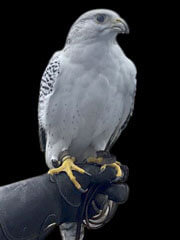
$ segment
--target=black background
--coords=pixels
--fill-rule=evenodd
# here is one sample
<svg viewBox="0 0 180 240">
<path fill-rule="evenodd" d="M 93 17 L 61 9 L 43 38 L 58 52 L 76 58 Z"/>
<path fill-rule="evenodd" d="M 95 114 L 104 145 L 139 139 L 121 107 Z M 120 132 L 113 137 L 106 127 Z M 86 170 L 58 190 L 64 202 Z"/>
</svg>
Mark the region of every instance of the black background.
<svg viewBox="0 0 180 240">
<path fill-rule="evenodd" d="M 161 72 L 166 66 L 160 64 L 163 50 L 162 33 L 164 10 L 164 4 L 159 6 L 155 3 L 132 3 L 132 1 L 119 1 L 115 4 L 111 3 L 97 4 L 90 2 L 83 3 L 77 2 L 73 4 L 69 2 L 60 5 L 60 1 L 49 1 L 41 4 L 22 4 L 13 6 L 12 4 L 1 9 L 5 13 L 2 21 L 1 50 L 1 92 L 5 94 L 1 97 L 1 110 L 2 116 L 1 143 L 0 186 L 42 174 L 48 170 L 44 161 L 44 157 L 39 148 L 37 112 L 38 99 L 40 79 L 49 59 L 56 50 L 63 48 L 69 28 L 79 15 L 88 10 L 96 8 L 107 8 L 117 11 L 128 23 L 130 27 L 130 36 L 118 36 L 118 41 L 128 57 L 137 65 L 137 92 L 134 115 L 127 127 L 112 150 L 121 162 L 129 166 L 130 172 L 128 183 L 130 187 L 130 196 L 127 203 L 119 207 L 118 211 L 113 220 L 102 229 L 95 231 L 88 231 L 85 239 L 98 239 L 106 236 L 108 240 L 114 233 L 117 239 L 128 238 L 133 234 L 133 238 L 139 237 L 146 240 L 146 236 L 154 235 L 159 228 L 159 220 L 163 213 L 162 204 L 158 197 L 161 193 L 162 178 L 157 178 L 161 170 L 156 166 L 163 164 L 160 143 L 167 133 L 166 120 L 168 114 L 164 117 L 163 108 L 166 100 L 164 93 L 168 87 L 166 79 Z M 48 239 L 60 239 L 57 228 Z M 164 156 L 169 157 L 164 144 L 163 148 Z"/>
</svg>

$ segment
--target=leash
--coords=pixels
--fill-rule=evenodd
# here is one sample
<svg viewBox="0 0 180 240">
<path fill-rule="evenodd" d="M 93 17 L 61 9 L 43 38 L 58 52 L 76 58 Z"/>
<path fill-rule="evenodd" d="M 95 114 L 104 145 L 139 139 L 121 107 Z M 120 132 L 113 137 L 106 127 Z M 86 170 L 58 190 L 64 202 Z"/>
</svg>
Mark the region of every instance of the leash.
<svg viewBox="0 0 180 240">
<path fill-rule="evenodd" d="M 85 195 L 84 200 L 82 206 L 82 208 L 80 208 L 80 212 L 77 217 L 78 218 L 77 225 L 76 236 L 75 240 L 80 240 L 81 230 L 81 225 L 83 221 L 83 216 L 84 218 L 85 213 L 87 213 L 89 206 L 95 194 L 96 194 L 99 189 L 101 185 L 93 184 L 89 189 L 87 193 Z"/>
</svg>

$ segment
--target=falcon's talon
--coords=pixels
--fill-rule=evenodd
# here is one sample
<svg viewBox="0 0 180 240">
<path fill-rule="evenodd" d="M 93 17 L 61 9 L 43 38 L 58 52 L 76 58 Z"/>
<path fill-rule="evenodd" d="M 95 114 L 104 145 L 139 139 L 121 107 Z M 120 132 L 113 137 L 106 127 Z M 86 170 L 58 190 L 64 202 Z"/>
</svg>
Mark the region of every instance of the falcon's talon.
<svg viewBox="0 0 180 240">
<path fill-rule="evenodd" d="M 92 176 L 92 174 L 86 171 L 84 173 L 88 175 L 88 176 Z"/>
<path fill-rule="evenodd" d="M 89 190 L 87 189 L 79 188 L 78 190 L 82 193 L 85 193 Z"/>
<path fill-rule="evenodd" d="M 60 167 L 51 169 L 48 172 L 48 174 L 52 175 L 61 173 L 62 172 L 66 172 L 67 176 L 69 177 L 71 181 L 77 189 L 78 190 L 83 193 L 87 191 L 83 189 L 82 188 L 81 186 L 76 179 L 76 177 L 74 176 L 72 171 L 76 171 L 82 174 L 87 174 L 87 172 L 83 169 L 74 164 L 75 158 L 71 157 L 67 158 L 66 158 Z M 89 176 L 89 173 L 88 174 Z"/>
<path fill-rule="evenodd" d="M 116 183 L 121 180 L 122 177 L 116 177 L 115 179 L 110 182 L 112 183 Z"/>
<path fill-rule="evenodd" d="M 104 164 L 100 169 L 100 173 L 102 173 L 106 170 L 107 164 Z"/>
</svg>

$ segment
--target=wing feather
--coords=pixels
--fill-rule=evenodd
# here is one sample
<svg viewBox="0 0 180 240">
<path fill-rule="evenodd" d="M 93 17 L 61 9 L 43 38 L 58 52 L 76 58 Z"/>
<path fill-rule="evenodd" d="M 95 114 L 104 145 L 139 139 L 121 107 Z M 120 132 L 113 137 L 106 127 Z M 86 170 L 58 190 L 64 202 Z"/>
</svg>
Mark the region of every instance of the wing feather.
<svg viewBox="0 0 180 240">
<path fill-rule="evenodd" d="M 54 83 L 55 85 L 56 80 L 60 73 L 60 51 L 58 52 L 56 52 L 50 60 L 45 70 L 41 80 L 40 86 L 39 101 L 38 111 L 39 131 L 39 135 L 40 145 L 41 151 L 45 152 L 46 142 L 46 129 L 45 125 L 46 119 L 46 111 L 50 97 L 53 92 L 54 88 Z"/>
</svg>

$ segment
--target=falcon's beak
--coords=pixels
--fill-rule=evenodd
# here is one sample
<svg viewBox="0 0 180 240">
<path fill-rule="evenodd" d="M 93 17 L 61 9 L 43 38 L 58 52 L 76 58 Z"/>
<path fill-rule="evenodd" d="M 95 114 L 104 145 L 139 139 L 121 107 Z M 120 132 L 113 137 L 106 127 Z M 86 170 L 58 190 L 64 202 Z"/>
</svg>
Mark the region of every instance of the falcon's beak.
<svg viewBox="0 0 180 240">
<path fill-rule="evenodd" d="M 125 22 L 126 21 L 121 18 L 118 18 L 114 20 L 112 26 L 112 28 L 116 30 L 120 33 L 125 34 L 123 33 L 127 34 L 129 33 L 129 29 L 128 24 Z"/>
</svg>

